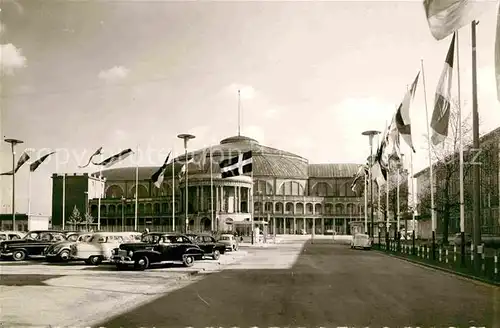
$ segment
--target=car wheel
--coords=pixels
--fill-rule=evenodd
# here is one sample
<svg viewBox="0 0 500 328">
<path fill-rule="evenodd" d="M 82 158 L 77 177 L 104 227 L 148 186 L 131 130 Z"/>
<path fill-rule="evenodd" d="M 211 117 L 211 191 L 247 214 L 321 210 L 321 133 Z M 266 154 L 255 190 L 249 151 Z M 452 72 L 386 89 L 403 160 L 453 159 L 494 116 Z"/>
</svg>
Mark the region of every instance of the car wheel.
<svg viewBox="0 0 500 328">
<path fill-rule="evenodd" d="M 99 265 L 102 261 L 101 257 L 99 256 L 91 256 L 90 258 L 89 256 L 88 262 L 89 264 L 94 265 Z"/>
<path fill-rule="evenodd" d="M 149 266 L 149 259 L 145 256 L 143 256 L 136 259 L 134 264 L 134 268 L 141 271 L 146 270 Z"/>
<path fill-rule="evenodd" d="M 18 251 L 14 251 L 12 256 L 15 262 L 16 261 L 22 261 L 26 259 L 27 255 L 25 251 L 21 250 L 16 250 Z"/>
<path fill-rule="evenodd" d="M 63 250 L 60 254 L 59 256 L 62 261 L 68 261 L 70 257 L 70 252 L 67 250 Z"/>
<path fill-rule="evenodd" d="M 194 257 L 191 255 L 184 255 L 182 259 L 184 266 L 189 267 L 193 266 L 194 262 Z"/>
<path fill-rule="evenodd" d="M 214 250 L 212 256 L 214 260 L 218 260 L 219 259 L 221 254 L 219 250 Z"/>
</svg>

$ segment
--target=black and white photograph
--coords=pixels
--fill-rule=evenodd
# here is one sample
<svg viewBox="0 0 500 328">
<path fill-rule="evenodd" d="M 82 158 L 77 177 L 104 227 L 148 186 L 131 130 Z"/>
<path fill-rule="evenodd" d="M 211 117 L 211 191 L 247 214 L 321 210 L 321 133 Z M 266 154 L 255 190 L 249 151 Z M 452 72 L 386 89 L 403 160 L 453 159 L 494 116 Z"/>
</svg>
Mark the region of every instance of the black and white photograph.
<svg viewBox="0 0 500 328">
<path fill-rule="evenodd" d="M 381 328 L 469 327 L 500 328 L 500 0 L 0 0 L 0 327 L 188 328 L 340 327 Z"/>
</svg>

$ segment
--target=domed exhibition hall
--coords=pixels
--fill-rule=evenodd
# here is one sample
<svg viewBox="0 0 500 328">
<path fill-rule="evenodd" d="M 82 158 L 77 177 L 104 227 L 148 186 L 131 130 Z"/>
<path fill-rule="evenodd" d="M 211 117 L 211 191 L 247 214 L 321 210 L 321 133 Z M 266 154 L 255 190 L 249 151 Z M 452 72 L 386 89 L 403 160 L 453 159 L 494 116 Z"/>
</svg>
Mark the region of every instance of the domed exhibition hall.
<svg viewBox="0 0 500 328">
<path fill-rule="evenodd" d="M 244 136 L 224 138 L 218 145 L 189 152 L 187 174 L 188 194 L 188 217 L 189 231 L 199 232 L 220 231 L 233 231 L 245 234 L 251 229 L 252 179 L 253 175 L 253 210 L 256 227 L 279 234 L 311 234 L 314 226 L 316 234 L 351 233 L 351 228 L 364 221 L 364 199 L 362 194 L 357 195 L 349 188 L 360 164 L 309 164 L 308 160 L 295 154 L 262 145 L 255 140 Z M 166 169 L 161 189 L 154 186 L 151 177 L 160 167 L 138 167 L 138 183 L 136 187 L 136 167 L 114 168 L 101 171 L 104 178 L 104 196 L 101 200 L 100 216 L 101 230 L 135 229 L 135 192 L 138 191 L 137 228 L 142 229 L 172 231 L 174 224 L 177 231 L 185 230 L 185 180 L 182 169 L 186 158 L 182 155 L 176 158 Z M 83 213 L 89 211 L 95 223 L 98 216 L 98 196 L 92 195 L 89 187 L 84 191 L 78 190 L 76 180 L 83 180 L 82 185 L 89 186 L 99 181 L 97 172 L 92 175 L 65 175 L 66 195 L 65 214 L 66 222 L 76 208 Z M 222 179 L 218 162 L 252 150 L 253 173 Z M 53 226 L 62 223 L 62 204 L 59 196 L 53 196 Z M 53 174 L 54 194 L 60 194 L 62 175 Z M 213 214 L 212 209 L 211 194 L 213 198 Z"/>
</svg>

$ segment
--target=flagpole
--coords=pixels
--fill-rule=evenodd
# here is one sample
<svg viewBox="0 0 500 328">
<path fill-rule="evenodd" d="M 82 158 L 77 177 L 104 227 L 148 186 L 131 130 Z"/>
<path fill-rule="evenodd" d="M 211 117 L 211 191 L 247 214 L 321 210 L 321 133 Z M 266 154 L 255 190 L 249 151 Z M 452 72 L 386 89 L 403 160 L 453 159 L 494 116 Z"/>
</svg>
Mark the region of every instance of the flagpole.
<svg viewBox="0 0 500 328">
<path fill-rule="evenodd" d="M 138 183 L 139 164 L 138 166 L 139 145 L 137 145 L 136 148 L 136 161 L 135 180 L 135 204 L 134 223 L 134 231 L 138 231 L 138 191 L 139 187 Z"/>
<path fill-rule="evenodd" d="M 390 178 L 390 174 L 391 172 L 389 167 L 387 174 L 386 191 L 385 199 L 386 203 L 386 213 L 387 211 L 386 220 L 386 233 L 388 236 L 389 232 L 390 225 L 389 214 L 390 204 L 389 199 L 390 187 L 389 189 Z"/>
<path fill-rule="evenodd" d="M 423 59 L 421 59 L 421 64 L 422 76 L 424 95 L 424 100 L 426 116 L 427 139 L 428 145 L 428 150 L 429 172 L 430 179 L 431 199 L 431 208 L 432 230 L 432 259 L 435 260 L 435 249 L 436 219 L 436 214 L 434 194 L 434 181 L 432 161 L 431 150 L 432 145 L 431 144 L 430 127 L 430 123 L 428 114 L 428 110 L 426 89 L 425 76 Z"/>
<path fill-rule="evenodd" d="M 175 182 L 175 163 L 174 148 L 172 151 L 173 155 L 172 166 L 172 208 L 172 231 L 174 232 L 176 231 L 175 226 Z"/>
<path fill-rule="evenodd" d="M 366 233 L 368 229 L 368 190 L 367 186 L 368 182 L 368 174 L 366 170 L 364 172 L 364 209 L 365 207 L 364 216 L 364 232 Z"/>
<path fill-rule="evenodd" d="M 31 162 L 30 165 L 29 169 L 28 184 L 28 220 L 30 219 L 31 215 L 31 202 L 32 184 L 32 177 L 31 164 L 34 162 Z M 32 155 L 32 150 L 30 150 L 30 155 Z"/>
<path fill-rule="evenodd" d="M 252 161 L 251 180 L 251 221 L 252 227 L 251 226 L 252 237 L 252 241 L 251 243 L 253 246 L 254 242 L 255 236 L 254 221 L 254 175 L 253 173 L 254 169 L 253 160 L 254 156 L 253 151 L 253 146 L 251 143 Z"/>
<path fill-rule="evenodd" d="M 212 157 L 212 145 L 210 145 L 210 184 L 211 212 L 211 227 L 212 233 L 215 229 L 214 228 L 214 208 L 213 189 L 213 176 Z"/>
<path fill-rule="evenodd" d="M 399 241 L 401 237 L 400 234 L 400 165 L 399 163 L 396 172 L 397 175 L 396 180 L 396 195 L 397 203 L 396 201 L 397 209 L 396 207 L 397 223 L 397 237 Z"/>
<path fill-rule="evenodd" d="M 66 200 L 66 173 L 63 173 L 63 177 L 62 196 L 62 229 L 64 232 L 65 228 L 65 218 Z"/>
<path fill-rule="evenodd" d="M 416 226 L 416 200 L 414 174 L 413 158 L 413 154 L 410 150 L 410 172 L 411 178 L 410 176 L 411 181 L 412 201 L 412 205 L 413 209 L 412 210 L 412 237 L 414 240 L 416 234 L 415 230 Z"/>
<path fill-rule="evenodd" d="M 464 265 L 465 263 L 465 215 L 464 192 L 464 165 L 463 148 L 462 125 L 461 93 L 460 70 L 459 42 L 459 34 L 457 30 L 456 35 L 456 44 L 457 66 L 457 85 L 458 95 L 457 94 L 458 102 L 458 117 L 459 159 L 459 178 L 460 200 L 460 222 L 461 244 L 461 264 Z"/>
<path fill-rule="evenodd" d="M 100 231 L 101 223 L 101 200 L 104 187 L 103 185 L 102 172 L 102 167 L 103 166 L 99 165 L 99 185 L 98 204 L 98 213 L 97 230 Z M 98 154 L 100 155 L 100 162 L 102 162 L 102 154 Z"/>
</svg>

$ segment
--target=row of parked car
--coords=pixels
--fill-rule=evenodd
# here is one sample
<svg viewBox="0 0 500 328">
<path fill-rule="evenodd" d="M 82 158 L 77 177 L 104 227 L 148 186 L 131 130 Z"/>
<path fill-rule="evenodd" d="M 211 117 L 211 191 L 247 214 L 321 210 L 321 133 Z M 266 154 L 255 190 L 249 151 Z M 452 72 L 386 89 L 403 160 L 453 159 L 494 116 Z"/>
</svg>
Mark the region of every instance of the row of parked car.
<svg viewBox="0 0 500 328">
<path fill-rule="evenodd" d="M 0 258 L 18 261 L 23 261 L 42 256 L 49 262 L 81 261 L 93 265 L 98 265 L 104 262 L 112 263 L 119 269 L 125 269 L 131 267 L 138 270 L 145 270 L 154 265 L 173 264 L 180 263 L 188 267 L 193 265 L 195 261 L 207 258 L 217 260 L 227 251 L 238 251 L 238 242 L 233 235 L 222 235 L 217 238 L 207 234 L 197 234 L 193 233 L 183 234 L 172 232 L 167 233 L 163 232 L 140 233 L 136 232 L 98 232 L 94 233 L 82 232 L 68 232 L 52 230 L 44 230 L 42 231 L 31 231 L 23 235 L 0 241 Z"/>
</svg>

